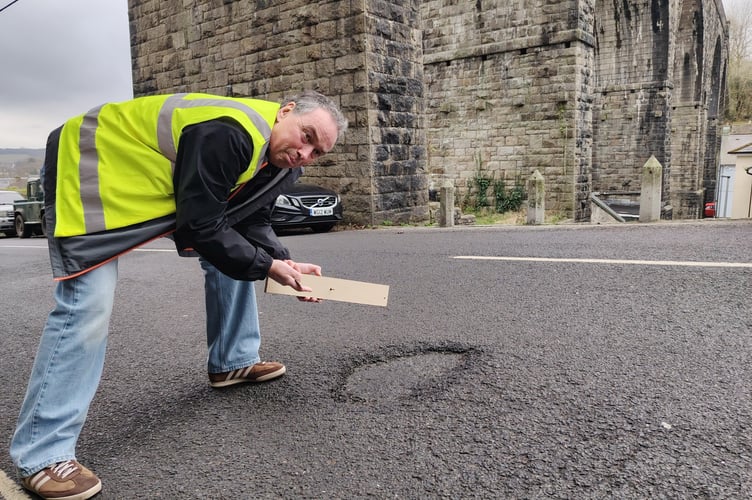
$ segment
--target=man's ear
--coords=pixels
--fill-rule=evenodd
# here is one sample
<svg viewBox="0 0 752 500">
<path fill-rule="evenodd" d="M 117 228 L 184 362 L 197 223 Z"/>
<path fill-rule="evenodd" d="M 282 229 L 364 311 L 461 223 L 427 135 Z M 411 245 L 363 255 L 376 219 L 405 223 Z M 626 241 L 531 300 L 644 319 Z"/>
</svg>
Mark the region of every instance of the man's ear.
<svg viewBox="0 0 752 500">
<path fill-rule="evenodd" d="M 283 106 L 278 110 L 277 117 L 277 121 L 280 121 L 282 119 L 293 110 L 295 106 L 295 102 L 289 102 Z"/>
</svg>

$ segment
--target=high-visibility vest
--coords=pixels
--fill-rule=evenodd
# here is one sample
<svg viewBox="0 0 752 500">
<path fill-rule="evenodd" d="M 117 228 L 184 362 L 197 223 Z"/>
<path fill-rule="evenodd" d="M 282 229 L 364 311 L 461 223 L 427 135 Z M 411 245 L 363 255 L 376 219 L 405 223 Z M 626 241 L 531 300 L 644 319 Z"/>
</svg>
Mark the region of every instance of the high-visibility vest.
<svg viewBox="0 0 752 500">
<path fill-rule="evenodd" d="M 253 144 L 253 158 L 237 182 L 238 186 L 249 180 L 265 157 L 269 139 L 280 104 L 256 99 L 224 97 L 195 93 L 143 97 L 120 103 L 105 104 L 66 122 L 61 133 L 57 161 L 55 237 L 75 236 L 130 226 L 174 213 L 176 209 L 173 184 L 173 175 L 179 140 L 184 127 L 218 118 L 231 118 L 248 132 Z"/>
</svg>

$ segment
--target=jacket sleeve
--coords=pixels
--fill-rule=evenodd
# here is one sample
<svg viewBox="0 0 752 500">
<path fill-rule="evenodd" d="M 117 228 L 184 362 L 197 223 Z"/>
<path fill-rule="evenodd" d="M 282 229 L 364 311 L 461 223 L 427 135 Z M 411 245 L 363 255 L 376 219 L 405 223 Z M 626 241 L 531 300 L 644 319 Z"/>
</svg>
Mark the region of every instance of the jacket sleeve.
<svg viewBox="0 0 752 500">
<path fill-rule="evenodd" d="M 279 240 L 271 225 L 271 216 L 277 196 L 293 183 L 299 177 L 299 170 L 297 171 L 291 171 L 289 176 L 264 197 L 266 202 L 257 210 L 253 214 L 234 226 L 237 231 L 244 235 L 245 238 L 257 244 L 275 259 L 280 259 L 282 260 L 290 258 L 290 252 Z"/>
<path fill-rule="evenodd" d="M 184 130 L 179 141 L 175 166 L 174 183 L 176 206 L 176 223 L 175 242 L 179 249 L 193 249 L 223 273 L 235 279 L 248 281 L 262 279 L 266 276 L 274 258 L 260 245 L 255 245 L 243 234 L 228 224 L 226 213 L 229 197 L 239 177 L 248 167 L 252 159 L 253 146 L 249 136 L 236 124 L 219 120 L 214 120 L 188 127 Z"/>
</svg>

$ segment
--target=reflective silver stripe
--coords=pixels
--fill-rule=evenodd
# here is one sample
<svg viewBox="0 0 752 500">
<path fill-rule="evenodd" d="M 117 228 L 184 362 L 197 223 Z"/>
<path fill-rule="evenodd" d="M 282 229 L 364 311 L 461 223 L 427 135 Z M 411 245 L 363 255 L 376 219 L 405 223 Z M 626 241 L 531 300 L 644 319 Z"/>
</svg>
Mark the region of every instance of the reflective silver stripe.
<svg viewBox="0 0 752 500">
<path fill-rule="evenodd" d="M 266 161 L 266 155 L 269 144 L 269 143 L 270 142 L 266 141 L 261 149 L 258 159 L 256 167 L 258 170 L 259 165 Z"/>
<path fill-rule="evenodd" d="M 186 93 L 172 95 L 166 99 L 159 113 L 157 123 L 157 135 L 158 145 L 161 153 L 172 162 L 173 166 L 176 160 L 177 148 L 172 135 L 172 118 L 174 110 L 179 108 L 202 107 L 206 106 L 230 108 L 243 112 L 264 137 L 269 137 L 271 133 L 271 128 L 266 121 L 258 112 L 244 104 L 237 101 L 207 98 L 191 99 L 185 99 Z M 265 146 L 259 157 L 264 158 L 266 150 Z"/>
<path fill-rule="evenodd" d="M 97 232 L 105 229 L 104 213 L 100 190 L 98 168 L 99 161 L 96 146 L 96 133 L 98 125 L 98 116 L 102 106 L 98 106 L 85 114 L 80 128 L 79 145 L 79 172 L 80 194 L 83 210 L 85 228 L 87 233 Z"/>
</svg>

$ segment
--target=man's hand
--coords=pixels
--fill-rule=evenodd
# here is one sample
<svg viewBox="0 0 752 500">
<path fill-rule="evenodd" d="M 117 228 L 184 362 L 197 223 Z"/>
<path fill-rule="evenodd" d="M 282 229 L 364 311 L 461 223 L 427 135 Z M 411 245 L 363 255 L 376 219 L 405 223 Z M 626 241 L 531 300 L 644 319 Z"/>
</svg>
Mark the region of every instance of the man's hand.
<svg viewBox="0 0 752 500">
<path fill-rule="evenodd" d="M 276 260 L 275 258 L 268 273 L 268 276 L 282 285 L 289 286 L 301 292 L 311 292 L 311 288 L 303 286 L 300 281 L 303 274 L 311 274 L 319 276 L 322 275 L 320 266 L 308 263 L 297 263 L 291 260 Z M 321 299 L 313 297 L 298 297 L 298 300 L 308 302 L 321 302 Z"/>
</svg>

